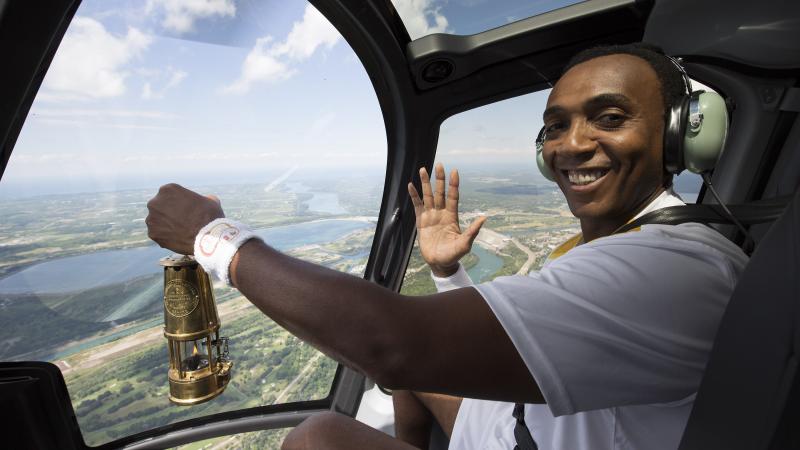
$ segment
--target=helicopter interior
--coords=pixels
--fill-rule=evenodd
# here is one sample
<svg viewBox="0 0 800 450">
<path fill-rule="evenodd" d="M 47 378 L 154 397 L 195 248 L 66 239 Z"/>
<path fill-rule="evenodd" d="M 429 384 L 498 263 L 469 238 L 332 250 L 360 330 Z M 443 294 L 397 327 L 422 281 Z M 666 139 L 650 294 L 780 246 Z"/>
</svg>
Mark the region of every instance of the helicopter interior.
<svg viewBox="0 0 800 450">
<path fill-rule="evenodd" d="M 659 45 L 670 55 L 681 57 L 690 77 L 724 96 L 730 119 L 724 149 L 710 176 L 722 202 L 733 205 L 796 196 L 778 221 L 749 226 L 755 249 L 751 266 L 724 319 L 681 448 L 706 449 L 800 448 L 800 438 L 789 419 L 800 406 L 796 353 L 799 285 L 790 268 L 800 269 L 800 201 L 797 196 L 800 177 L 800 4 L 779 1 L 745 2 L 670 0 L 599 0 L 559 3 L 557 7 L 460 35 L 443 32 L 417 33 L 395 0 L 309 0 L 310 4 L 332 25 L 352 51 L 352 58 L 364 75 L 385 136 L 379 136 L 380 162 L 370 175 L 380 180 L 373 194 L 375 219 L 372 228 L 352 227 L 365 233 L 364 267 L 346 266 L 349 271 L 397 292 L 407 287 L 415 256 L 415 215 L 405 186 L 422 166 L 431 171 L 435 161 L 447 162 L 442 143 L 453 118 L 527 96 L 541 96 L 559 78 L 562 68 L 575 52 L 597 45 L 643 41 Z M 105 399 L 67 366 L 52 364 L 67 357 L 47 358 L 58 353 L 0 349 L 3 362 L 0 368 L 0 422 L 12 448 L 166 448 L 261 431 L 289 429 L 315 413 L 331 410 L 355 417 L 376 428 L 392 432 L 391 395 L 353 369 L 330 362 L 318 393 L 307 398 L 290 397 L 294 381 L 313 378 L 300 366 L 292 376 L 251 381 L 277 383 L 280 392 L 253 405 L 245 401 L 192 416 L 162 414 L 158 419 L 106 435 L 105 427 L 127 425 L 123 418 L 113 424 L 91 415 L 115 401 L 124 413 L 129 398 L 114 393 Z M 60 44 L 81 14 L 81 0 L 38 2 L 0 0 L 0 59 L 6 62 L 0 76 L 0 186 L 14 181 L 16 152 L 21 152 L 26 122 L 49 113 L 35 98 L 47 85 L 48 70 L 56 66 Z M 198 33 L 194 39 L 233 47 L 244 36 L 228 31 L 225 42 Z M 741 246 L 748 238 L 738 227 L 719 224 L 719 231 Z M 718 203 L 696 177 L 696 204 Z M 94 418 L 98 432 L 88 441 L 84 416 Z M 447 448 L 440 430 L 434 432 L 431 448 Z M 165 75 L 165 86 L 185 77 L 176 70 Z M 77 402 L 74 392 L 82 382 L 89 395 Z M 2 281 L 14 271 L 0 273 L 0 300 L 5 302 Z M 310 195 L 307 187 L 297 185 L 292 195 Z M 282 334 L 278 339 L 298 348 L 303 345 Z M 13 348 L 15 336 L 3 335 L 4 347 Z M 540 125 L 529 124 L 531 145 Z M 152 387 L 139 400 L 158 398 Z M 114 334 L 98 325 L 90 333 Z M 296 173 L 291 167 L 278 173 L 278 178 Z M 67 96 L 57 101 L 77 104 L 81 101 Z M 88 323 L 115 322 L 104 316 Z M 151 369 L 163 385 L 166 375 Z M 94 249 L 115 250 L 99 242 Z M 303 361 L 319 360 L 310 352 Z M 18 232 L 5 223 L 9 236 Z M 240 310 L 230 305 L 232 319 Z M 7 314 L 6 322 L 21 320 Z M 229 90 L 246 89 L 234 83 Z M 246 339 L 235 342 L 246 349 Z M 83 19 L 87 31 L 94 25 Z M 330 83 L 321 89 L 335 90 Z"/>
</svg>

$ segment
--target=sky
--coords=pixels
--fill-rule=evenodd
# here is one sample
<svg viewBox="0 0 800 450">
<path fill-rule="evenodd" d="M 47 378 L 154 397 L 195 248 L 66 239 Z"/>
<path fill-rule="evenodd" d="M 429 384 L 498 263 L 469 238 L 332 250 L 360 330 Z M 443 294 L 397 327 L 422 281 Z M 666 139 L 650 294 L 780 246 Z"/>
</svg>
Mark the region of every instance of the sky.
<svg viewBox="0 0 800 450">
<path fill-rule="evenodd" d="M 65 36 L 33 104 L 0 185 L 0 196 L 57 191 L 111 190 L 128 187 L 153 186 L 171 181 L 199 184 L 203 182 L 271 181 L 297 168 L 335 171 L 368 171 L 383 175 L 386 159 L 386 135 L 378 101 L 363 67 L 344 39 L 314 7 L 303 0 L 84 0 Z M 546 93 L 536 93 L 452 117 L 442 126 L 438 160 L 466 165 L 489 156 L 509 161 L 521 158 L 532 163 L 532 142 L 540 126 Z M 393 0 L 413 39 L 435 32 L 472 34 L 573 2 L 565 0 Z"/>
</svg>

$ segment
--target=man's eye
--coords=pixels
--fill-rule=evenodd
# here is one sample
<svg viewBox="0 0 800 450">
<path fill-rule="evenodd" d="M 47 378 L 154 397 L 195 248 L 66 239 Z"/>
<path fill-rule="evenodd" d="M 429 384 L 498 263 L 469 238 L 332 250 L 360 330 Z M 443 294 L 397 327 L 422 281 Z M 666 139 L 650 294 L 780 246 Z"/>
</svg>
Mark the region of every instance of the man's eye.
<svg viewBox="0 0 800 450">
<path fill-rule="evenodd" d="M 604 114 L 597 118 L 597 123 L 604 128 L 615 128 L 621 126 L 625 120 L 625 116 L 621 114 L 613 113 L 607 113 L 609 114 Z"/>
<path fill-rule="evenodd" d="M 545 134 L 548 135 L 553 135 L 559 131 L 563 128 L 563 124 L 559 123 L 553 123 L 545 126 Z"/>
</svg>

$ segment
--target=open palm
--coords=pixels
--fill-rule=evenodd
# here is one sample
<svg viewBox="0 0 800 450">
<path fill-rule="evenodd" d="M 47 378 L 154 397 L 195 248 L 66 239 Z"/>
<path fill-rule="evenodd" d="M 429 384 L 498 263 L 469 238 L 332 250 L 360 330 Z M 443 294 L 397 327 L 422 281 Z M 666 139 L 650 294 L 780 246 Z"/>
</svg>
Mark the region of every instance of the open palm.
<svg viewBox="0 0 800 450">
<path fill-rule="evenodd" d="M 446 189 L 445 171 L 441 163 L 435 166 L 435 191 L 432 187 L 429 176 L 425 168 L 420 169 L 420 176 L 423 195 L 421 199 L 414 185 L 409 183 L 408 190 L 415 208 L 417 234 L 422 256 L 437 276 L 448 276 L 455 272 L 459 259 L 469 252 L 473 242 L 486 219 L 482 217 L 475 220 L 463 233 L 458 221 L 459 182 L 458 171 L 452 170 L 449 182 L 449 190 Z"/>
</svg>

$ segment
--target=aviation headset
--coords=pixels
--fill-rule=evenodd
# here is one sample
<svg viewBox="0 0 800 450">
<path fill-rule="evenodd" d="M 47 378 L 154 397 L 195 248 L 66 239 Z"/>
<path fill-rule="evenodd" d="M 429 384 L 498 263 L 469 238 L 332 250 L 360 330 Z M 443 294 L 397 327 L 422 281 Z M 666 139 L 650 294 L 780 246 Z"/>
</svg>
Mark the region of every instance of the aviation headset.
<svg viewBox="0 0 800 450">
<path fill-rule="evenodd" d="M 728 127 L 728 114 L 724 99 L 716 92 L 693 91 L 690 78 L 678 59 L 665 55 L 682 74 L 686 90 L 681 100 L 672 106 L 666 116 L 663 144 L 664 152 L 664 169 L 671 174 L 678 174 L 685 169 L 695 173 L 703 173 L 713 169 L 724 146 Z M 542 151 L 546 136 L 546 128 L 542 127 L 536 139 L 537 164 L 542 175 L 550 181 L 555 181 L 555 177 L 550 168 L 543 159 Z"/>
</svg>

